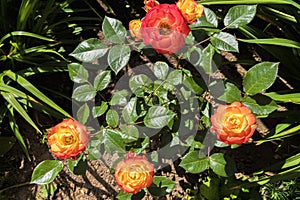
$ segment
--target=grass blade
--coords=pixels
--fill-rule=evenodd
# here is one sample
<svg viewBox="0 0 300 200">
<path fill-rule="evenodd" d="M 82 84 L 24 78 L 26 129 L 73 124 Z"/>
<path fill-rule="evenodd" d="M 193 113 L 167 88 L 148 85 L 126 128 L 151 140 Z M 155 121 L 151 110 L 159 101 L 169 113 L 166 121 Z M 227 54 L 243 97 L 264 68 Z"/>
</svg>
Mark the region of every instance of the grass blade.
<svg viewBox="0 0 300 200">
<path fill-rule="evenodd" d="M 72 116 L 65 111 L 59 106 L 46 96 L 41 92 L 33 85 L 31 83 L 21 76 L 16 74 L 13 72 L 9 70 L 4 73 L 13 80 L 17 82 L 28 91 L 34 95 L 36 97 L 45 103 L 49 106 L 56 110 L 62 114 L 67 117 L 71 117 Z"/>
<path fill-rule="evenodd" d="M 271 45 L 275 45 L 294 48 L 300 49 L 300 43 L 295 41 L 283 38 L 266 38 L 264 39 L 239 39 L 237 40 L 242 42 L 249 43 L 264 44 Z"/>
<path fill-rule="evenodd" d="M 24 152 L 28 160 L 31 161 L 28 151 L 27 147 L 23 138 L 23 137 L 20 132 L 19 127 L 17 124 L 14 116 L 13 107 L 10 107 L 9 110 L 10 111 L 9 118 L 9 122 L 10 126 L 16 137 Z"/>
<path fill-rule="evenodd" d="M 28 115 L 26 111 L 16 99 L 13 94 L 5 92 L 3 92 L 1 93 L 4 99 L 19 113 L 26 121 L 40 133 L 41 133 L 41 132 L 34 122 L 32 120 L 29 115 Z"/>
</svg>

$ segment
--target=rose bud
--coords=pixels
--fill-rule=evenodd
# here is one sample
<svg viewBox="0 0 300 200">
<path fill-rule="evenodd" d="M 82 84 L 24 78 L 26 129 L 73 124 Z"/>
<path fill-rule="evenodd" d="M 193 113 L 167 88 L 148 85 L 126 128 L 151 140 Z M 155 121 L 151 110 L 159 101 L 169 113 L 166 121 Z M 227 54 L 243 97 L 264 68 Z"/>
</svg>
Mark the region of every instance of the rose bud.
<svg viewBox="0 0 300 200">
<path fill-rule="evenodd" d="M 176 4 L 181 11 L 183 15 L 187 21 L 187 22 L 191 24 L 196 22 L 197 19 L 203 14 L 204 8 L 202 5 L 197 3 L 196 1 L 192 0 L 179 0 Z"/>
<path fill-rule="evenodd" d="M 141 30 L 142 21 L 139 19 L 134 19 L 136 20 L 131 20 L 129 23 L 129 30 L 132 37 L 136 40 L 140 40 L 142 39 Z"/>
</svg>

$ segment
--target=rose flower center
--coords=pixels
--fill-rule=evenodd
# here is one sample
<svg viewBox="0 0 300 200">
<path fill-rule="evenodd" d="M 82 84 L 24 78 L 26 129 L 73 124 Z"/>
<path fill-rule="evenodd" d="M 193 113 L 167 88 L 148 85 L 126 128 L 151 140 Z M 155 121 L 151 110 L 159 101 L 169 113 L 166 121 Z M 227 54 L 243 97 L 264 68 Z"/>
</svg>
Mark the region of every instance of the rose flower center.
<svg viewBox="0 0 300 200">
<path fill-rule="evenodd" d="M 64 137 L 64 141 L 65 145 L 69 145 L 73 143 L 74 141 L 74 139 L 72 135 L 70 136 L 68 136 Z"/>
<path fill-rule="evenodd" d="M 168 24 L 170 23 L 165 22 L 161 22 L 158 27 L 159 27 L 159 34 L 162 35 L 168 35 L 172 33 L 172 30 L 170 25 Z"/>
<path fill-rule="evenodd" d="M 241 121 L 241 119 L 235 116 L 231 117 L 228 119 L 228 124 L 231 129 L 240 129 L 242 124 Z"/>
</svg>

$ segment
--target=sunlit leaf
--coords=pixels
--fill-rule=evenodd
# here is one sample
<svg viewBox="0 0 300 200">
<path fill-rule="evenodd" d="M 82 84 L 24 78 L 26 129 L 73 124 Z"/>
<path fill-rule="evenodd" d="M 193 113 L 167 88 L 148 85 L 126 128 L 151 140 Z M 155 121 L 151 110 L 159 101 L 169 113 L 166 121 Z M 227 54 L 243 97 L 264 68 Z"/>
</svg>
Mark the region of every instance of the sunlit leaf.
<svg viewBox="0 0 300 200">
<path fill-rule="evenodd" d="M 144 122 L 147 127 L 157 129 L 162 128 L 167 125 L 172 119 L 175 115 L 173 112 L 162 106 L 152 106 L 148 111 L 144 119 Z"/>
<path fill-rule="evenodd" d="M 95 38 L 91 38 L 81 42 L 74 50 L 70 55 L 74 57 L 78 60 L 82 62 L 92 62 L 101 57 L 105 55 L 108 50 L 108 47 L 99 39 Z"/>
<path fill-rule="evenodd" d="M 72 97 L 73 98 L 78 101 L 83 102 L 84 102 L 88 101 L 92 99 L 96 96 L 96 90 L 93 86 L 89 85 L 85 84 L 87 85 L 83 85 L 76 87 L 78 88 L 75 88 L 73 92 Z"/>
<path fill-rule="evenodd" d="M 36 166 L 33 172 L 31 179 L 31 183 L 43 185 L 43 184 L 47 184 L 52 182 L 56 177 L 61 170 L 62 172 L 63 166 L 64 166 L 62 161 L 58 160 L 44 160 Z"/>
<path fill-rule="evenodd" d="M 263 62 L 258 64 L 257 64 L 248 70 L 248 71 L 245 76 L 243 81 L 243 85 L 244 91 L 248 94 L 253 95 L 258 93 L 269 88 L 274 82 L 277 76 L 278 68 L 279 63 L 267 62 Z"/>
<path fill-rule="evenodd" d="M 115 73 L 116 75 L 128 62 L 130 57 L 131 51 L 129 46 L 125 45 L 114 45 L 110 50 L 108 56 L 108 62 L 110 67 Z"/>
<path fill-rule="evenodd" d="M 96 91 L 101 91 L 105 89 L 109 84 L 111 80 L 111 71 L 106 70 L 104 71 L 103 71 L 95 77 L 94 82 L 94 87 L 98 90 Z"/>
<path fill-rule="evenodd" d="M 88 72 L 81 64 L 77 63 L 70 63 L 72 64 L 68 64 L 68 70 L 70 79 L 76 83 L 83 83 L 87 81 L 88 79 Z"/>
<path fill-rule="evenodd" d="M 126 34 L 127 34 L 126 28 L 122 25 L 122 22 L 116 19 L 105 16 L 104 21 L 103 19 L 102 29 L 106 39 L 108 39 L 110 42 L 119 44 L 124 42 Z"/>
<path fill-rule="evenodd" d="M 211 39 L 211 41 L 212 45 L 216 47 L 217 49 L 225 51 L 234 52 L 239 52 L 239 50 L 238 43 L 236 39 L 232 34 L 225 32 L 219 32 L 221 33 L 214 34 Z"/>
<path fill-rule="evenodd" d="M 239 5 L 230 8 L 224 19 L 224 25 L 228 28 L 238 28 L 239 26 L 247 24 L 252 21 L 252 20 L 256 14 L 256 5 Z"/>
</svg>

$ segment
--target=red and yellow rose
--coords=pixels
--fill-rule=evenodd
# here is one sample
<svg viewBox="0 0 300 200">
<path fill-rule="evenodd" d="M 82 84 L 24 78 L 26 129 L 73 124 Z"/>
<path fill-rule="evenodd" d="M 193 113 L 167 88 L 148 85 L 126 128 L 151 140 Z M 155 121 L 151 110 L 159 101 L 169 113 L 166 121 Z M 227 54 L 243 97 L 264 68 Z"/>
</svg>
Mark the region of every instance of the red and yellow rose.
<svg viewBox="0 0 300 200">
<path fill-rule="evenodd" d="M 127 155 L 126 159 L 123 160 L 118 163 L 115 167 L 115 171 L 114 175 L 117 182 L 120 188 L 125 192 L 135 194 L 137 193 L 144 188 L 145 188 L 149 187 L 152 183 L 154 174 L 154 168 L 153 164 L 150 163 L 145 156 L 136 156 L 134 152 L 129 152 Z"/>
<path fill-rule="evenodd" d="M 145 17 L 142 21 L 142 36 L 145 44 L 150 44 L 158 53 L 167 54 L 172 54 L 176 52 L 182 48 L 185 43 L 185 39 L 189 33 L 190 29 L 186 21 L 178 7 L 174 4 L 159 4 L 154 7 L 148 11 Z"/>
<path fill-rule="evenodd" d="M 204 8 L 202 5 L 197 3 L 196 1 L 192 0 L 179 0 L 176 4 L 181 11 L 183 15 L 187 21 L 187 22 L 191 24 L 192 23 L 196 22 L 197 19 L 203 14 Z"/>
<path fill-rule="evenodd" d="M 86 149 L 87 144 L 89 141 L 89 133 L 90 133 L 84 125 L 77 121 L 73 119 L 66 119 L 62 121 L 62 122 L 51 128 L 48 134 L 48 143 L 51 148 L 51 151 L 57 159 L 75 158 L 83 151 Z"/>
<path fill-rule="evenodd" d="M 241 144 L 246 142 L 250 139 L 254 132 L 256 128 L 256 119 L 249 108 L 239 102 L 235 102 L 229 105 L 220 105 L 217 109 L 215 113 L 211 116 L 212 130 L 217 134 L 218 140 L 228 144 Z"/>
</svg>

